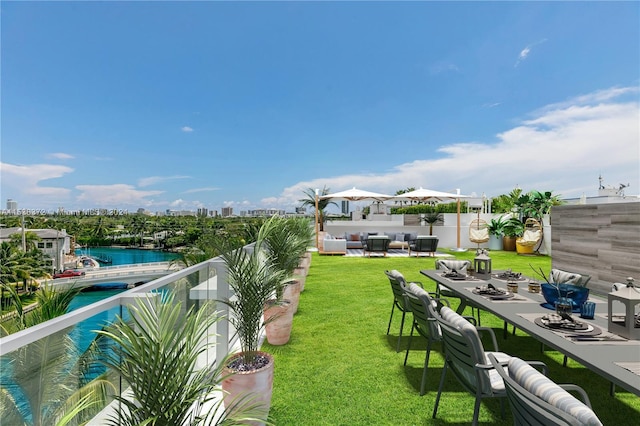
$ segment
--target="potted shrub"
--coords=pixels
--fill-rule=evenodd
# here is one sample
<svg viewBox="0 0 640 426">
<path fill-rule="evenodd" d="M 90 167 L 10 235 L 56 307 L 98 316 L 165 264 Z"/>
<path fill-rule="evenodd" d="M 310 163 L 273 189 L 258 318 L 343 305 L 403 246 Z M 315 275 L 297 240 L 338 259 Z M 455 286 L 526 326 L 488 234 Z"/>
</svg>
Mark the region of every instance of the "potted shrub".
<svg viewBox="0 0 640 426">
<path fill-rule="evenodd" d="M 301 258 L 307 247 L 307 242 L 300 238 L 299 234 L 295 232 L 295 227 L 291 219 L 281 218 L 274 216 L 265 223 L 261 230 L 261 237 L 264 241 L 264 245 L 274 266 L 285 273 L 285 280 L 277 287 L 273 298 L 268 301 L 265 306 L 264 317 L 266 328 L 267 341 L 274 345 L 281 345 L 287 343 L 289 339 L 293 320 L 293 315 L 297 310 L 300 294 L 300 280 L 293 278 L 294 270 L 298 267 Z"/>
<path fill-rule="evenodd" d="M 516 251 L 516 238 L 522 236 L 524 232 L 524 223 L 515 217 L 510 217 L 505 223 L 503 229 L 503 249 L 506 251 Z"/>
<path fill-rule="evenodd" d="M 260 414 L 259 405 L 249 396 L 242 397 L 224 407 L 220 395 L 224 361 L 198 368 L 198 357 L 210 348 L 211 344 L 204 343 L 211 327 L 222 318 L 212 311 L 213 305 L 206 304 L 196 311 L 193 306 L 185 312 L 181 302 L 176 302 L 173 293 L 167 295 L 151 294 L 146 299 L 142 297 L 129 307 L 132 319 L 126 321 L 119 316 L 114 323 L 97 332 L 102 336 L 111 340 L 117 345 L 116 350 L 104 352 L 104 364 L 118 372 L 130 388 L 130 392 L 114 397 L 124 407 L 108 419 L 109 424 L 123 426 L 149 424 L 181 425 L 190 424 L 235 424 L 266 420 L 266 415 Z"/>
<path fill-rule="evenodd" d="M 502 215 L 496 218 L 492 218 L 488 224 L 487 228 L 490 235 L 489 246 L 489 250 L 503 250 L 503 245 L 504 227 L 506 222 Z"/>
<path fill-rule="evenodd" d="M 263 232 L 260 232 L 252 250 L 242 249 L 228 250 L 223 247 L 219 251 L 227 269 L 227 279 L 232 295 L 229 299 L 219 301 L 229 306 L 230 314 L 228 319 L 235 328 L 239 338 L 240 351 L 230 356 L 223 369 L 230 375 L 223 381 L 222 386 L 225 391 L 225 406 L 240 396 L 249 392 L 255 395 L 266 416 L 270 407 L 273 382 L 274 359 L 269 353 L 259 350 L 261 335 L 264 326 L 263 317 L 264 306 L 281 288 L 286 275 L 286 271 L 276 268 L 264 248 Z"/>
</svg>

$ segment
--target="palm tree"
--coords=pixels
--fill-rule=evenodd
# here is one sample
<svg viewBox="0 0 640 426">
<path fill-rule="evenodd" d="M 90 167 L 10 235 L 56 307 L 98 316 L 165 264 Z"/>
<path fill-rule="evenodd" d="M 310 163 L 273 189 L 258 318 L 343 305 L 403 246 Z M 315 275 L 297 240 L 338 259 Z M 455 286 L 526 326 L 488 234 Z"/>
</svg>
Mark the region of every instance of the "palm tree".
<svg viewBox="0 0 640 426">
<path fill-rule="evenodd" d="M 98 333 L 113 341 L 119 348 L 106 356 L 105 364 L 116 371 L 131 387 L 132 399 L 120 396 L 115 397 L 125 408 L 109 419 L 109 424 L 121 426 L 148 424 L 173 425 L 247 424 L 251 421 L 262 420 L 256 415 L 259 406 L 250 397 L 244 397 L 227 406 L 223 406 L 221 399 L 214 403 L 214 393 L 222 391 L 220 384 L 223 379 L 224 361 L 198 369 L 198 357 L 212 345 L 201 343 L 208 340 L 210 329 L 220 318 L 213 310 L 213 305 L 206 304 L 196 311 L 193 306 L 185 312 L 181 302 L 176 302 L 173 293 L 162 298 L 140 300 L 129 308 L 132 313 L 130 323 L 119 316 L 115 322 Z M 214 404 L 207 415 L 200 412 L 209 402 Z"/>
<path fill-rule="evenodd" d="M 26 251 L 28 251 L 34 248 L 37 248 L 37 242 L 42 240 L 35 232 L 31 231 L 25 230 L 24 235 L 25 247 L 23 247 L 23 237 L 22 233 L 15 233 L 10 235 L 10 242 L 17 247 L 22 248 Z"/>
<path fill-rule="evenodd" d="M 317 214 L 320 231 L 324 231 L 325 215 L 325 210 L 328 206 L 332 204 L 338 207 L 338 204 L 334 202 L 329 199 L 325 199 L 319 198 L 329 194 L 330 190 L 326 186 L 320 191 L 319 191 L 317 203 L 318 209 Z M 316 205 L 316 194 L 315 189 L 311 188 L 306 189 L 308 190 L 303 191 L 307 198 L 302 199 L 298 200 L 303 206 L 307 206 L 312 207 L 315 211 Z"/>
</svg>

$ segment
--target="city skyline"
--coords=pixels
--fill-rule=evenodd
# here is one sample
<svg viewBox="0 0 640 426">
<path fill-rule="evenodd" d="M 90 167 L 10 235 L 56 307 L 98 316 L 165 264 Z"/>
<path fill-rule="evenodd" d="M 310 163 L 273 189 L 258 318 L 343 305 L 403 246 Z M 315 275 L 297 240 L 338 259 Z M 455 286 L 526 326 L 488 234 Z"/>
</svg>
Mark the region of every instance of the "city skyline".
<svg viewBox="0 0 640 426">
<path fill-rule="evenodd" d="M 630 184 L 627 195 L 640 194 L 640 5 L 636 2 L 310 2 L 3 2 L 0 16 L 2 41 L 0 200 L 17 200 L 19 208 L 54 211 L 63 206 L 69 210 L 107 209 L 160 211 L 234 208 L 234 212 L 262 209 L 294 211 L 307 188 L 329 188 L 333 193 L 353 187 L 390 194 L 411 187 L 491 197 L 510 192 L 513 188 L 551 190 L 565 198 L 597 195 L 599 175 L 608 187 Z"/>
</svg>

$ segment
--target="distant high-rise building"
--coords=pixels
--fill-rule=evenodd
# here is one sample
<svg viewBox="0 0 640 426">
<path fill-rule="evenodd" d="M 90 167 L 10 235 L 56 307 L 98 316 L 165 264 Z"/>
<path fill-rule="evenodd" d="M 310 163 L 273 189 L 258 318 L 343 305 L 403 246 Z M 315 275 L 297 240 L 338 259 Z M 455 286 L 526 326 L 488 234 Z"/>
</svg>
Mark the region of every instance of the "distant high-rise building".
<svg viewBox="0 0 640 426">
<path fill-rule="evenodd" d="M 304 207 L 297 207 L 296 206 L 295 211 L 297 214 L 302 214 L 302 215 L 306 214 L 306 208 Z"/>
<path fill-rule="evenodd" d="M 222 207 L 221 212 L 222 217 L 226 217 L 234 215 L 233 214 L 233 208 L 231 207 Z"/>
<path fill-rule="evenodd" d="M 17 212 L 18 207 L 18 203 L 12 199 L 8 199 L 6 205 L 7 210 L 10 212 Z"/>
<path fill-rule="evenodd" d="M 197 216 L 201 217 L 205 217 L 208 216 L 208 209 L 206 208 L 198 208 L 197 211 Z"/>
<path fill-rule="evenodd" d="M 342 214 L 347 215 L 349 214 L 349 201 L 344 200 L 344 201 L 341 202 L 341 210 Z"/>
</svg>

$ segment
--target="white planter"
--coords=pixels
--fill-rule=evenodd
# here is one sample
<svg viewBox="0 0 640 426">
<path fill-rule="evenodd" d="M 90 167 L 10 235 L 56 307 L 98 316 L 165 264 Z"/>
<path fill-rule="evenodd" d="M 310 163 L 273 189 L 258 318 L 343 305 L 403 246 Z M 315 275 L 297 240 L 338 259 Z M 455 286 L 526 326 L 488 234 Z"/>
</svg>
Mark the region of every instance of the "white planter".
<svg viewBox="0 0 640 426">
<path fill-rule="evenodd" d="M 489 250 L 493 250 L 495 251 L 499 250 L 503 250 L 503 241 L 502 236 L 492 235 L 490 235 L 490 240 L 489 238 L 488 246 Z"/>
</svg>

